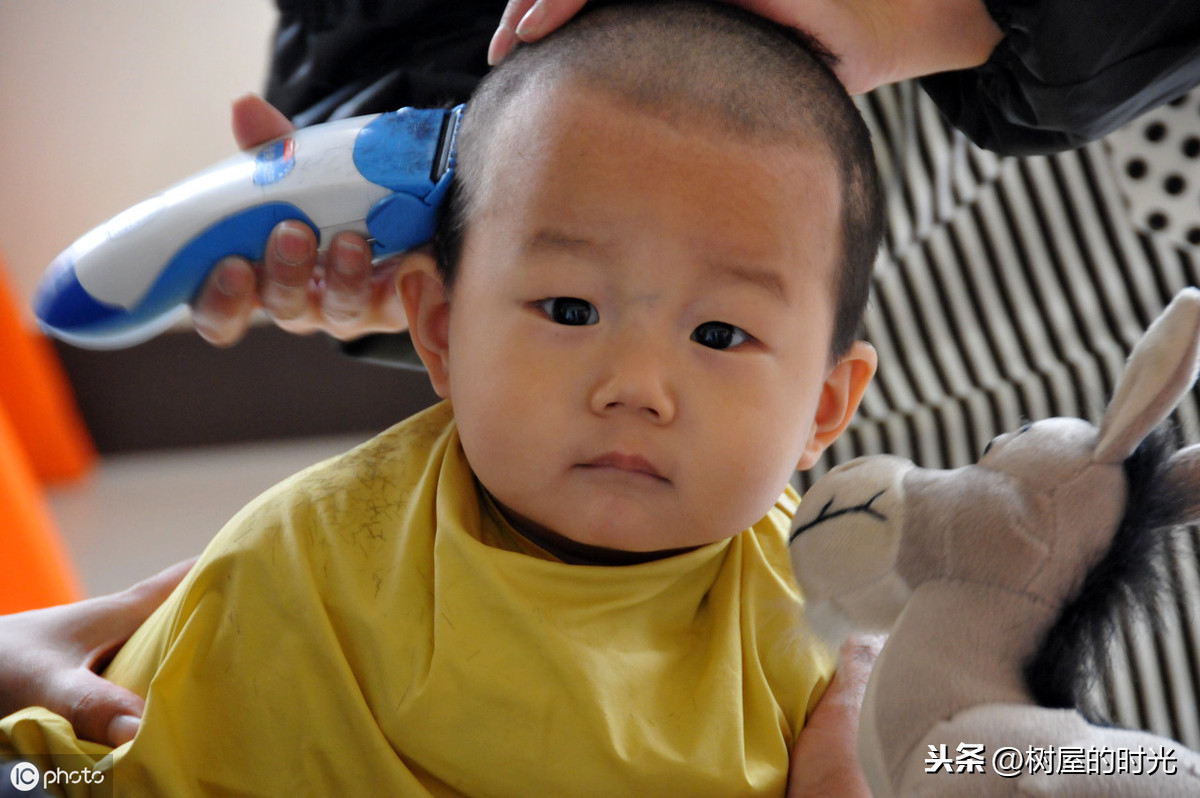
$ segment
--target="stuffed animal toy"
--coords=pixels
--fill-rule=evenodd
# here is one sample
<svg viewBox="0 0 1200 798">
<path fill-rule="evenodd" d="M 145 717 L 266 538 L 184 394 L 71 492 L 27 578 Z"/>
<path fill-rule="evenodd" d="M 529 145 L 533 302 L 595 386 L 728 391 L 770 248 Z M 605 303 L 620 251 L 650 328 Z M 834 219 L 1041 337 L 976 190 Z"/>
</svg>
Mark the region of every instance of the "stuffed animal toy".
<svg viewBox="0 0 1200 798">
<path fill-rule="evenodd" d="M 1200 520 L 1200 444 L 1173 452 L 1171 432 L 1157 429 L 1195 382 L 1200 362 L 1200 289 L 1180 293 L 1134 349 L 1099 427 L 1080 419 L 1055 418 L 1032 423 L 992 441 L 976 464 L 953 470 L 926 470 L 898 457 L 862 457 L 830 471 L 808 490 L 795 521 L 790 554 L 815 627 L 833 641 L 851 631 L 891 633 L 874 667 L 861 710 L 858 745 L 860 762 L 875 796 L 1200 796 L 1200 755 L 1167 738 L 1102 724 L 1085 703 L 1121 606 L 1154 604 L 1157 554 L 1174 527 Z"/>
</svg>

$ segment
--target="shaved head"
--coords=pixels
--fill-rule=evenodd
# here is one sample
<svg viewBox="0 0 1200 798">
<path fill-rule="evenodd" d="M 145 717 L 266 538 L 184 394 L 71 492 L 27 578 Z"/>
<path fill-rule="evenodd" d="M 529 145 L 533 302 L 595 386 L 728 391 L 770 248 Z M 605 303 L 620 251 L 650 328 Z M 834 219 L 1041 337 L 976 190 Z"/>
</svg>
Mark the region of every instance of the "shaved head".
<svg viewBox="0 0 1200 798">
<path fill-rule="evenodd" d="M 706 130 L 742 143 L 824 149 L 836 169 L 840 190 L 840 236 L 842 255 L 836 280 L 837 311 L 831 355 L 838 358 L 854 339 L 867 297 L 870 275 L 883 229 L 883 206 L 869 134 L 859 113 L 830 68 L 831 56 L 810 37 L 722 3 L 670 1 L 608 4 L 594 6 L 542 41 L 520 47 L 483 80 L 468 104 L 457 140 L 458 164 L 454 190 L 436 244 L 444 281 L 452 287 L 463 235 L 488 174 L 488 165 L 504 154 L 497 134 L 534 92 L 540 97 L 575 86 L 604 93 L 640 112 L 686 128 Z"/>
</svg>

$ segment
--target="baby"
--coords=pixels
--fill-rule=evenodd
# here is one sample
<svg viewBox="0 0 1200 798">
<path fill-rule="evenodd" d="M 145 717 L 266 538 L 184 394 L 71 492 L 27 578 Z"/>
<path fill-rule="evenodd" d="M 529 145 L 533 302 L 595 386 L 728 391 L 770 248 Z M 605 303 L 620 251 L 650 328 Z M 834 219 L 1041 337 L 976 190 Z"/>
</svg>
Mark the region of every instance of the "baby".
<svg viewBox="0 0 1200 798">
<path fill-rule="evenodd" d="M 831 675 L 832 657 L 802 632 L 802 606 L 787 559 L 787 529 L 797 500 L 787 483 L 795 468 L 809 468 L 849 422 L 875 369 L 874 351 L 854 338 L 881 232 L 881 205 L 867 131 L 836 79 L 798 36 L 726 6 L 674 2 L 601 8 L 504 60 L 471 98 L 459 136 L 456 187 L 432 251 L 409 252 L 398 277 L 414 344 L 442 402 L 352 451 L 300 473 L 258 498 L 223 529 L 185 581 L 119 653 L 106 675 L 148 698 L 137 738 L 113 751 L 74 739 L 67 721 L 35 707 L 0 721 L 0 755 L 24 755 L 44 765 L 111 772 L 117 794 L 378 795 L 782 795 L 795 737 Z"/>
</svg>

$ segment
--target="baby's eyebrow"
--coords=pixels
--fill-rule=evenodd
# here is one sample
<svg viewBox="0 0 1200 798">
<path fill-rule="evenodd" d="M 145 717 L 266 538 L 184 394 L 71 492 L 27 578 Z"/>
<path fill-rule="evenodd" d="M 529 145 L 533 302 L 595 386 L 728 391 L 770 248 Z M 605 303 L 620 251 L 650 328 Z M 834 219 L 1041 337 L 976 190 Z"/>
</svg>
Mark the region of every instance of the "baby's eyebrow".
<svg viewBox="0 0 1200 798">
<path fill-rule="evenodd" d="M 536 232 L 525 241 L 524 249 L 528 255 L 547 251 L 554 252 L 568 252 L 576 255 L 585 253 L 603 255 L 609 246 L 589 238 L 572 235 L 561 231 L 549 229 L 541 229 Z"/>
<path fill-rule="evenodd" d="M 787 295 L 783 281 L 779 274 L 773 270 L 757 268 L 725 262 L 712 262 L 709 268 L 710 275 L 716 280 L 727 282 L 736 282 L 749 283 L 764 290 L 780 301 L 787 303 Z"/>
</svg>

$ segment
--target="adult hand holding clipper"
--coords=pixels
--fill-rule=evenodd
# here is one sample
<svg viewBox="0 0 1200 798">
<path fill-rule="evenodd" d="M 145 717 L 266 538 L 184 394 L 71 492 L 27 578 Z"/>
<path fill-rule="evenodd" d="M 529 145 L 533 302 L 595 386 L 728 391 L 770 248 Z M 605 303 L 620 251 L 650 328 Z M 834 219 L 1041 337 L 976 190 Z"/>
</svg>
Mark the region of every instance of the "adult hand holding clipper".
<svg viewBox="0 0 1200 798">
<path fill-rule="evenodd" d="M 303 223 L 285 220 L 272 231 L 261 261 L 252 261 L 233 255 L 219 262 L 191 303 L 192 323 L 202 338 L 217 346 L 232 346 L 245 335 L 257 310 L 284 331 L 301 334 L 322 331 L 344 342 L 370 333 L 391 333 L 406 330 L 408 325 L 396 285 L 399 256 L 373 261 L 370 244 L 364 237 L 351 231 L 338 234 L 320 250 L 315 233 Z M 246 94 L 232 105 L 232 133 L 239 149 L 246 150 L 296 131 L 296 126 L 274 106 L 255 94 Z"/>
<path fill-rule="evenodd" d="M 42 283 L 36 303 L 39 320 L 50 333 L 78 345 L 101 349 L 127 346 L 148 339 L 174 321 L 186 302 L 196 296 L 215 264 L 230 256 L 259 260 L 271 231 L 285 219 L 304 224 L 324 243 L 345 232 L 370 237 L 374 257 L 403 251 L 427 242 L 433 232 L 438 208 L 453 175 L 453 139 L 461 107 L 454 109 L 410 109 L 313 126 L 226 161 L 138 205 L 84 236 L 55 260 Z M 307 242 L 295 240 L 296 226 L 272 235 L 273 251 L 285 261 L 302 261 Z M 365 259 L 361 238 L 338 239 L 341 259 L 359 266 Z M 248 110 L 271 123 L 269 105 Z M 216 283 L 230 293 L 227 273 Z M 271 293 L 265 282 L 262 291 L 265 302 Z"/>
</svg>

